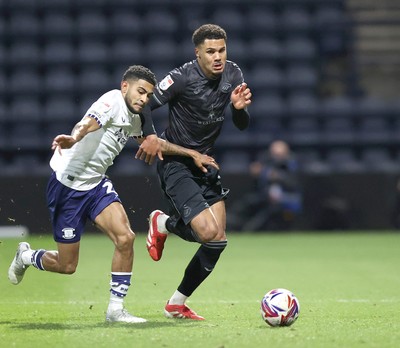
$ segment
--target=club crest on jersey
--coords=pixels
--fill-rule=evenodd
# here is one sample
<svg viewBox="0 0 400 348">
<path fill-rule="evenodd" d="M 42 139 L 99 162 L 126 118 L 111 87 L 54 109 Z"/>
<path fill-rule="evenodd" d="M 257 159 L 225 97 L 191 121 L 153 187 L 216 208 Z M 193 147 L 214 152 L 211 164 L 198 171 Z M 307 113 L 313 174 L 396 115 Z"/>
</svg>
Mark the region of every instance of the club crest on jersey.
<svg viewBox="0 0 400 348">
<path fill-rule="evenodd" d="M 167 75 L 160 83 L 159 85 L 161 90 L 165 91 L 166 90 L 171 86 L 174 82 L 171 77 L 170 75 Z"/>
<path fill-rule="evenodd" d="M 68 239 L 66 240 L 73 239 L 75 236 L 75 232 L 74 234 L 75 229 L 73 228 L 64 228 L 63 230 L 62 228 L 63 236 L 62 234 L 63 239 Z"/>
</svg>

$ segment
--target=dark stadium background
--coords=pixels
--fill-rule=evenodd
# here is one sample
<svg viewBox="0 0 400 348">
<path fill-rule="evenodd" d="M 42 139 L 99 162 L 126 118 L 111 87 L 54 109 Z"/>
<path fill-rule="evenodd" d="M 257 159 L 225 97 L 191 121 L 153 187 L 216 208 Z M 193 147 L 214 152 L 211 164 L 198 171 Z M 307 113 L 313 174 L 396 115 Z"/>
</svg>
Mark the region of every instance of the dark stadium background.
<svg viewBox="0 0 400 348">
<path fill-rule="evenodd" d="M 231 201 L 240 197 L 252 186 L 247 167 L 275 138 L 284 139 L 290 144 L 300 161 L 305 207 L 296 227 L 303 230 L 358 229 L 394 229 L 393 218 L 396 199 L 396 183 L 400 173 L 400 104 L 399 100 L 400 4 L 395 0 L 376 1 L 358 0 L 145 0 L 0 0 L 0 226 L 26 225 L 32 233 L 50 232 L 45 196 L 51 140 L 56 134 L 68 132 L 92 102 L 109 89 L 118 88 L 122 73 L 129 64 L 142 64 L 151 68 L 160 80 L 168 70 L 193 58 L 192 31 L 201 24 L 211 22 L 223 26 L 228 34 L 228 58 L 239 64 L 254 95 L 250 111 L 253 118 L 248 132 L 238 132 L 228 120 L 218 143 L 217 158 L 222 167 L 225 185 L 231 188 Z M 133 159 L 136 148 L 133 142 L 122 154 L 109 172 L 128 210 L 135 231 L 146 231 L 148 212 L 163 205 L 155 176 L 155 169 Z M 160 109 L 153 115 L 157 129 L 162 130 L 167 111 Z"/>
</svg>

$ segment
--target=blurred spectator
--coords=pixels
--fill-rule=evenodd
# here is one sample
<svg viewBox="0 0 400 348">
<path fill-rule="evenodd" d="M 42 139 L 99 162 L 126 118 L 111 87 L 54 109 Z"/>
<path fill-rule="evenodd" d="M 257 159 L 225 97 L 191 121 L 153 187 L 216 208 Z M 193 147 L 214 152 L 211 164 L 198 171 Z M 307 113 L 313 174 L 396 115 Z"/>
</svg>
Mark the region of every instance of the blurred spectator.
<svg viewBox="0 0 400 348">
<path fill-rule="evenodd" d="M 232 230 L 243 231 L 280 230 L 286 230 L 291 228 L 296 217 L 300 212 L 302 208 L 302 198 L 298 175 L 298 166 L 297 161 L 286 142 L 279 140 L 271 143 L 268 150 L 259 161 L 251 163 L 249 170 L 250 174 L 254 179 L 254 190 L 232 205 L 231 209 L 229 209 L 228 228 Z"/>
</svg>

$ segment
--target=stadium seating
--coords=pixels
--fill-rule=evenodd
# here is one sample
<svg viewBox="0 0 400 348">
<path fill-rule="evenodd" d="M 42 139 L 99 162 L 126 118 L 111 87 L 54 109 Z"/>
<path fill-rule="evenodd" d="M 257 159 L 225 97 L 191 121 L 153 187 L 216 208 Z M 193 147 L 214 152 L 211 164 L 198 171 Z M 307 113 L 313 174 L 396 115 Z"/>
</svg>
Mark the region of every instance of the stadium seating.
<svg viewBox="0 0 400 348">
<path fill-rule="evenodd" d="M 57 95 L 62 94 L 74 95 L 76 87 L 76 77 L 73 69 L 69 67 L 59 67 L 61 68 L 56 67 L 52 68 L 50 67 L 47 72 L 44 79 L 43 83 L 45 92 L 49 97 L 52 93 Z"/>
<path fill-rule="evenodd" d="M 310 116 L 317 117 L 319 112 L 319 104 L 317 98 L 315 94 L 309 91 L 308 92 L 303 90 L 298 90 L 296 91 L 292 91 L 286 100 L 288 116 L 290 117 L 305 116 Z"/>
<path fill-rule="evenodd" d="M 42 77 L 38 70 L 34 68 L 26 67 L 22 67 L 24 68 L 14 70 L 9 76 L 7 87 L 9 93 L 16 95 L 36 96 L 38 98 L 43 89 L 43 84 Z"/>
<path fill-rule="evenodd" d="M 249 73 L 249 77 L 248 82 L 252 89 L 254 89 L 256 93 L 260 93 L 260 95 L 264 95 L 268 93 L 276 91 L 279 92 L 285 87 L 285 76 L 283 71 L 278 67 L 274 65 L 262 64 L 256 64 Z"/>
<path fill-rule="evenodd" d="M 122 153 L 116 158 L 113 166 L 111 166 L 109 170 L 112 175 L 149 175 L 153 169 L 152 167 L 141 161 L 135 159 L 135 154 L 137 150 L 136 146 L 132 146 L 127 145 L 128 149 Z"/>
<path fill-rule="evenodd" d="M 392 133 L 387 122 L 384 118 L 378 116 L 374 117 L 373 116 L 369 117 L 365 117 L 361 119 L 359 128 L 358 137 L 357 141 L 368 145 L 375 144 L 380 144 L 390 142 L 392 138 Z"/>
<path fill-rule="evenodd" d="M 283 52 L 282 45 L 278 39 L 271 37 L 260 36 L 256 36 L 249 40 L 248 47 L 248 59 L 256 64 L 260 62 L 260 61 L 264 64 L 277 63 L 281 58 L 282 60 Z"/>
<path fill-rule="evenodd" d="M 75 102 L 72 97 L 70 97 L 60 94 L 62 95 L 53 95 L 47 98 L 43 108 L 42 118 L 45 123 L 52 122 L 61 122 L 73 120 L 77 120 L 81 115 L 77 114 L 77 110 Z"/>
<path fill-rule="evenodd" d="M 18 158 L 28 152 L 35 151 L 39 151 L 38 153 L 44 149 L 48 150 L 50 145 L 44 141 L 42 134 L 42 128 L 39 123 L 31 122 L 27 122 L 23 123 L 15 124 L 10 128 L 9 141 L 7 147 L 15 151 L 21 151 L 20 156 L 15 156 Z"/>
<path fill-rule="evenodd" d="M 311 117 L 303 116 L 305 117 L 296 117 L 290 120 L 289 127 L 288 142 L 296 146 L 314 146 L 320 143 L 320 133 L 317 118 Z"/>
<path fill-rule="evenodd" d="M 17 95 L 17 96 L 13 98 L 10 104 L 9 111 L 9 121 L 16 125 L 27 123 L 39 123 L 42 119 L 42 105 L 39 99 L 34 96 Z M 38 134 L 40 135 L 41 132 L 39 127 Z"/>
<path fill-rule="evenodd" d="M 289 92 L 289 93 L 294 90 L 307 91 L 315 92 L 317 86 L 318 80 L 317 72 L 315 70 L 311 65 L 290 65 L 286 70 L 285 83 Z"/>
<path fill-rule="evenodd" d="M 143 24 L 141 17 L 139 14 L 132 10 L 126 9 L 121 10 L 117 6 L 114 11 L 111 15 L 110 32 L 115 39 L 119 40 L 123 39 L 126 40 L 136 40 L 140 37 Z"/>
<path fill-rule="evenodd" d="M 57 40 L 48 41 L 45 45 L 43 49 L 42 56 L 42 61 L 47 67 L 54 66 L 71 66 L 75 65 L 76 54 L 74 46 L 71 42 L 67 40 L 63 41 L 59 38 L 55 39 Z"/>
<path fill-rule="evenodd" d="M 330 145 L 346 145 L 351 147 L 355 142 L 355 128 L 353 122 L 353 120 L 347 117 L 338 117 L 334 118 L 329 118 L 325 120 L 324 125 L 321 129 L 321 133 L 322 137 L 324 143 Z"/>
<path fill-rule="evenodd" d="M 14 41 L 10 45 L 8 54 L 8 58 L 6 62 L 9 67 L 15 69 L 21 66 L 30 66 L 28 67 L 38 66 L 41 62 L 41 53 L 39 45 L 29 38 L 19 38 Z"/>
<path fill-rule="evenodd" d="M 109 31 L 108 24 L 109 22 L 107 17 L 100 11 L 93 11 L 93 8 L 88 10 L 83 10 L 79 12 L 76 21 L 76 28 L 77 34 L 79 38 L 85 40 L 96 39 L 100 39 L 104 37 Z"/>
<path fill-rule="evenodd" d="M 400 166 L 398 162 L 393 160 L 389 152 L 385 148 L 377 147 L 367 147 L 362 151 L 361 158 L 367 169 L 367 170 L 375 172 L 389 172 L 398 173 L 400 169 Z"/>
<path fill-rule="evenodd" d="M 74 5 L 74 1 L 68 0 L 39 0 L 41 1 L 37 1 L 37 4 L 43 12 L 54 12 L 56 11 L 60 13 L 67 13 L 72 10 L 72 9 Z M 18 0 L 21 1 L 25 1 L 23 0 Z"/>
<path fill-rule="evenodd" d="M 109 90 L 113 88 L 118 88 L 119 84 L 111 80 L 108 72 L 104 69 L 96 67 L 90 67 L 83 70 L 79 75 L 77 79 L 77 89 L 79 94 L 86 93 L 98 93 L 99 96 L 105 93 Z"/>
<path fill-rule="evenodd" d="M 262 94 L 260 93 L 261 97 L 259 99 L 256 89 L 254 100 L 249 108 L 250 112 L 255 114 L 254 121 L 257 125 L 258 120 L 266 118 L 282 118 L 286 115 L 287 109 L 287 105 L 283 97 L 278 93 L 268 93 Z"/>
<path fill-rule="evenodd" d="M 53 10 L 50 10 L 45 13 L 42 20 L 42 29 L 43 33 L 50 33 L 49 38 L 55 41 L 62 39 L 67 39 L 71 40 L 75 35 L 75 22 L 73 17 L 66 12 L 61 9 L 62 8 L 57 7 L 57 11 Z"/>
<path fill-rule="evenodd" d="M 312 20 L 311 15 L 306 8 L 299 6 L 295 6 L 293 7 L 289 6 L 284 8 L 280 16 L 279 20 L 281 24 L 282 31 L 286 34 L 288 33 L 307 34 L 309 33 L 312 27 Z"/>
<path fill-rule="evenodd" d="M 299 37 L 297 33 L 295 36 L 291 36 L 285 39 L 282 45 L 282 57 L 286 60 L 288 64 L 297 64 L 301 63 L 310 64 L 315 64 L 317 57 L 317 48 L 316 44 L 310 37 L 306 36 L 300 36 Z"/>
<path fill-rule="evenodd" d="M 87 39 L 82 39 L 79 43 L 77 47 L 77 57 L 79 61 L 80 68 L 86 68 L 93 65 L 104 66 L 108 63 L 109 51 L 107 45 L 104 41 L 100 40 L 91 40 Z"/>
<path fill-rule="evenodd" d="M 129 65 L 138 64 L 149 66 L 160 80 L 173 68 L 195 58 L 193 45 L 190 39 L 193 30 L 203 23 L 218 23 L 226 29 L 228 36 L 228 59 L 239 64 L 253 93 L 250 130 L 239 132 L 227 121 L 217 146 L 221 154 L 240 147 L 253 154 L 274 139 L 281 138 L 289 141 L 296 152 L 306 153 L 313 147 L 304 170 L 315 173 L 323 173 L 334 170 L 348 171 L 373 168 L 359 156 L 366 148 L 378 146 L 391 158 L 390 152 L 399 144 L 400 123 L 397 119 L 400 112 L 400 104 L 361 94 L 354 95 L 351 86 L 344 92 L 325 93 L 324 89 L 333 57 L 351 57 L 351 17 L 347 14 L 344 0 L 249 0 L 245 2 L 238 0 L 201 1 L 197 0 L 149 0 L 144 3 L 128 0 L 2 0 L 0 6 L 0 127 L 11 127 L 9 132 L 1 133 L 0 149 L 7 149 L 8 163 L 15 163 L 22 152 L 9 150 L 19 144 L 3 140 L 11 136 L 28 137 L 23 140 L 44 151 L 48 151 L 48 142 L 54 134 L 73 125 L 99 96 L 109 89 L 118 88 L 123 73 Z M 346 146 L 358 161 L 343 161 L 346 165 L 338 164 L 339 155 L 329 152 Z M 165 129 L 167 118 L 164 109 L 155 111 L 154 118 L 158 131 Z M 31 139 L 25 127 L 14 127 L 18 122 L 28 122 L 27 128 L 38 131 L 38 139 Z M 394 170 L 387 157 L 384 165 L 370 170 Z M 130 165 L 121 165 L 120 173 L 131 171 Z M 350 65 L 348 73 L 356 81 L 357 76 Z"/>
<path fill-rule="evenodd" d="M 223 6 L 219 7 L 217 6 L 213 11 L 210 16 L 211 23 L 214 23 L 219 25 L 226 29 L 230 34 L 232 36 L 238 36 L 243 30 L 245 28 L 246 20 L 241 11 L 239 11 L 234 5 L 229 7 Z"/>
<path fill-rule="evenodd" d="M 0 71 L 0 95 L 3 97 L 8 89 L 8 80 L 5 73 L 2 71 Z"/>
<path fill-rule="evenodd" d="M 267 6 L 251 6 L 248 11 L 246 15 L 246 30 L 249 30 L 251 37 L 257 37 L 261 38 L 274 36 L 277 32 L 279 25 L 279 19 L 276 15 L 274 11 Z"/>
<path fill-rule="evenodd" d="M 322 100 L 320 107 L 321 116 L 327 118 L 331 118 L 340 116 L 344 117 L 353 117 L 355 109 L 355 102 L 352 98 L 345 96 L 336 96 L 338 97 L 333 97 Z"/>
<path fill-rule="evenodd" d="M 331 170 L 335 172 L 350 173 L 357 173 L 361 172 L 365 170 L 364 164 L 357 159 L 353 151 L 349 148 L 340 148 L 338 149 L 334 149 L 328 153 L 327 157 L 327 161 L 331 167 Z"/>
<path fill-rule="evenodd" d="M 150 10 L 143 15 L 142 19 L 143 23 L 151 23 L 148 30 L 146 30 L 146 37 L 158 39 L 165 37 L 167 37 L 171 39 L 177 37 L 174 35 L 178 34 L 179 26 L 178 20 L 174 13 L 168 9 L 163 9 L 162 6 L 158 8 Z"/>
<path fill-rule="evenodd" d="M 147 65 L 153 66 L 159 64 L 160 61 L 164 65 L 168 65 L 172 68 L 174 66 L 177 59 L 176 49 L 174 41 L 172 37 L 166 38 L 155 38 L 147 43 L 144 48 Z"/>
<path fill-rule="evenodd" d="M 39 17 L 25 8 L 25 4 L 21 7 L 26 9 L 23 11 L 18 11 L 16 10 L 10 18 L 8 23 L 9 27 L 8 29 L 11 36 L 19 40 L 23 39 L 36 40 L 40 33 L 40 22 Z M 10 2 L 13 3 L 13 1 Z"/>
<path fill-rule="evenodd" d="M 232 151 L 224 153 L 222 157 L 218 160 L 220 164 L 224 169 L 228 173 L 247 173 L 249 169 L 250 161 L 250 156 L 247 151 L 235 150 L 237 151 Z"/>
</svg>

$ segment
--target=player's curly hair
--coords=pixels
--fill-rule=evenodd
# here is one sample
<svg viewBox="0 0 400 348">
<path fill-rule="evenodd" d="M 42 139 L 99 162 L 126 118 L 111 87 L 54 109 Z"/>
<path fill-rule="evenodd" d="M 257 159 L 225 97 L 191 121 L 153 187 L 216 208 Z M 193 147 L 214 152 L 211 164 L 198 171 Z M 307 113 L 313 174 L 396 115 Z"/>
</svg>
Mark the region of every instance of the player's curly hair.
<svg viewBox="0 0 400 348">
<path fill-rule="evenodd" d="M 227 42 L 227 35 L 224 29 L 217 25 L 213 24 L 204 24 L 194 31 L 193 35 L 192 36 L 192 41 L 195 47 L 197 47 L 203 43 L 206 39 L 213 40 L 223 39 Z"/>
<path fill-rule="evenodd" d="M 142 79 L 150 83 L 155 86 L 157 83 L 156 77 L 154 73 L 149 69 L 143 66 L 139 65 L 132 65 L 127 69 L 123 75 L 122 80 L 122 81 L 135 80 Z"/>
</svg>

